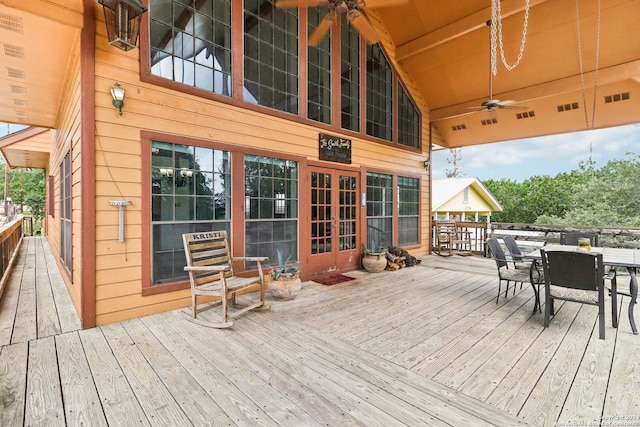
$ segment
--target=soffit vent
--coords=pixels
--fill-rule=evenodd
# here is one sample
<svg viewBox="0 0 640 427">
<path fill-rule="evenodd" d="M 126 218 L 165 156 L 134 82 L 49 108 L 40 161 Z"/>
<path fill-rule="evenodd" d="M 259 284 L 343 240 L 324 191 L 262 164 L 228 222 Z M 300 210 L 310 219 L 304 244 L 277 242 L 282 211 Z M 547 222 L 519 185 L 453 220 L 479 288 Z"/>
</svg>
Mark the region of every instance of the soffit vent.
<svg viewBox="0 0 640 427">
<path fill-rule="evenodd" d="M 4 13 L 0 13 L 0 29 L 7 30 L 13 32 L 23 34 L 23 23 L 22 18 Z"/>
<path fill-rule="evenodd" d="M 516 116 L 518 120 L 535 117 L 535 112 L 533 111 L 528 111 L 521 113 L 517 113 Z"/>
<path fill-rule="evenodd" d="M 557 107 L 558 112 L 568 111 L 573 110 L 579 109 L 579 104 L 578 102 L 574 102 L 574 103 L 559 105 Z"/>
<path fill-rule="evenodd" d="M 23 70 L 18 69 L 9 67 L 7 67 L 7 73 L 8 77 L 24 80 L 26 77 L 26 72 Z"/>
<path fill-rule="evenodd" d="M 496 124 L 498 123 L 497 118 L 489 118 L 491 119 L 481 120 L 482 127 L 483 126 L 484 126 Z"/>
<path fill-rule="evenodd" d="M 8 44 L 4 43 L 3 46 L 4 55 L 7 56 L 16 58 L 20 59 L 24 59 L 24 48 L 22 47 Z"/>
<path fill-rule="evenodd" d="M 608 95 L 604 97 L 605 103 L 619 102 L 621 101 L 630 100 L 630 95 L 628 91 L 624 93 L 609 95 Z"/>
<path fill-rule="evenodd" d="M 451 127 L 453 131 L 459 131 L 467 129 L 465 124 L 459 124 Z"/>
<path fill-rule="evenodd" d="M 15 114 L 17 118 L 22 119 L 26 119 L 28 115 L 27 112 L 23 111 L 15 111 Z"/>
<path fill-rule="evenodd" d="M 26 88 L 21 86 L 11 85 L 11 92 L 15 94 L 17 94 L 26 95 L 27 91 Z"/>
<path fill-rule="evenodd" d="M 22 107 L 26 107 L 28 104 L 26 100 L 13 99 L 13 103 L 15 106 Z"/>
</svg>

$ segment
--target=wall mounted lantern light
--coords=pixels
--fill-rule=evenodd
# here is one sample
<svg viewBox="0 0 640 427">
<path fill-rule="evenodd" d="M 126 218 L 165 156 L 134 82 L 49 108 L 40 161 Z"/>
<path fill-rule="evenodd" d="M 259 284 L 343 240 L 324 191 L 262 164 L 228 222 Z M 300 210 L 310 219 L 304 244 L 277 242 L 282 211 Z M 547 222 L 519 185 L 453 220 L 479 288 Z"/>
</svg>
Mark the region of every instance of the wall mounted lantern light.
<svg viewBox="0 0 640 427">
<path fill-rule="evenodd" d="M 140 29 L 140 25 L 142 14 L 148 9 L 138 0 L 98 0 L 103 7 L 108 38 L 110 44 L 125 51 L 127 51 L 136 47 Z"/>
<path fill-rule="evenodd" d="M 111 95 L 113 99 L 112 102 L 113 106 L 118 109 L 120 115 L 122 115 L 122 108 L 124 104 L 125 89 L 121 88 L 117 81 L 110 90 Z"/>
<path fill-rule="evenodd" d="M 429 171 L 428 170 L 430 166 L 430 158 L 426 158 L 428 159 L 424 160 L 423 165 L 425 171 Z"/>
</svg>

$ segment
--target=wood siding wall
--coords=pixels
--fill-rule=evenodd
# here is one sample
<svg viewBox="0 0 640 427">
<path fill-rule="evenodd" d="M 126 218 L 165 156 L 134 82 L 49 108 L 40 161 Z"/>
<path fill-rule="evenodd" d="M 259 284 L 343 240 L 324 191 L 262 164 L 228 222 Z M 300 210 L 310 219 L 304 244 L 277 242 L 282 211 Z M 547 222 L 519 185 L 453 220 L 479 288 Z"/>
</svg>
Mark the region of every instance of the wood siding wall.
<svg viewBox="0 0 640 427">
<path fill-rule="evenodd" d="M 80 314 L 81 308 L 81 279 L 80 275 L 82 247 L 81 243 L 82 233 L 81 211 L 82 207 L 82 197 L 80 186 L 80 164 L 82 153 L 82 147 L 80 133 L 80 102 L 81 98 L 80 79 L 80 42 L 78 38 L 74 47 L 73 62 L 69 64 L 69 70 L 63 93 L 63 98 L 60 102 L 59 120 L 54 135 L 50 157 L 49 174 L 54 177 L 54 194 L 53 213 L 47 212 L 47 238 L 53 254 L 57 261 L 74 304 Z M 65 266 L 60 260 L 60 187 L 61 182 L 60 171 L 60 166 L 67 152 L 71 152 L 72 190 L 72 271 L 68 272 Z"/>
<path fill-rule="evenodd" d="M 150 131 L 167 135 L 167 141 L 171 142 L 171 135 L 191 138 L 199 142 L 230 144 L 252 150 L 268 151 L 277 157 L 301 156 L 317 161 L 319 128 L 306 124 L 194 96 L 140 81 L 139 48 L 125 53 L 108 45 L 105 27 L 100 11 L 96 5 L 97 32 L 95 65 L 96 175 L 95 193 L 96 207 L 96 324 L 103 324 L 185 306 L 190 303 L 188 290 L 141 296 L 142 269 L 148 267 L 150 255 L 142 252 L 144 236 L 150 237 L 149 223 L 149 212 L 143 212 L 141 207 L 142 193 L 150 190 L 149 183 L 142 181 L 142 157 L 151 153 L 141 153 L 141 132 Z M 418 96 L 414 85 L 394 61 L 423 117 L 423 153 L 395 148 L 387 144 L 353 138 L 352 166 L 396 174 L 401 171 L 409 176 L 417 176 L 421 178 L 422 217 L 421 232 L 422 246 L 411 250 L 417 255 L 427 254 L 430 247 L 430 178 L 421 166 L 430 153 L 428 112 L 424 101 Z M 131 200 L 125 211 L 125 243 L 118 243 L 118 208 L 109 205 L 109 200 Z M 109 89 L 117 81 L 126 91 L 122 117 L 111 104 Z M 386 39 L 383 43 L 390 53 L 389 43 Z"/>
</svg>

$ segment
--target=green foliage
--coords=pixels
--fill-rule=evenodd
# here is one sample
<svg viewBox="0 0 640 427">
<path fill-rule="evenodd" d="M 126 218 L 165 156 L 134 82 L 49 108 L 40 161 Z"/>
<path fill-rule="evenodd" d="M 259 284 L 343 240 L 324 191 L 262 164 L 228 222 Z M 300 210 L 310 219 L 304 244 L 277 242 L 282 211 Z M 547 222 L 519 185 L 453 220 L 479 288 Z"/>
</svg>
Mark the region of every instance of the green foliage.
<svg viewBox="0 0 640 427">
<path fill-rule="evenodd" d="M 9 170 L 9 195 L 14 205 L 18 205 L 22 204 L 26 207 L 30 208 L 35 219 L 41 219 L 43 215 L 45 191 L 45 183 L 44 170 L 40 169 L 26 169 L 18 168 Z M 4 197 L 5 172 L 6 164 L 0 164 L 0 190 L 3 194 L 0 198 Z"/>
<path fill-rule="evenodd" d="M 385 252 L 385 248 L 384 245 L 376 245 L 375 240 L 372 239 L 369 246 L 367 246 L 363 243 L 362 245 L 363 249 L 363 253 L 364 255 L 371 254 L 379 254 Z"/>
<path fill-rule="evenodd" d="M 636 227 L 640 226 L 640 198 L 637 191 L 640 186 L 640 158 L 637 154 L 627 153 L 628 159 L 610 161 L 600 169 L 595 169 L 592 163 L 581 163 L 578 170 L 559 174 L 554 177 L 546 176 L 534 176 L 520 183 L 508 180 L 489 180 L 482 182 L 503 206 L 503 212 L 491 215 L 494 222 L 532 223 L 551 225 L 598 226 L 617 226 Z"/>
<path fill-rule="evenodd" d="M 290 255 L 285 261 L 282 254 L 278 249 L 277 253 L 278 263 L 277 267 L 273 267 L 271 273 L 273 279 L 277 280 L 283 275 L 286 279 L 297 278 L 300 272 L 299 261 L 297 260 L 290 264 Z"/>
</svg>

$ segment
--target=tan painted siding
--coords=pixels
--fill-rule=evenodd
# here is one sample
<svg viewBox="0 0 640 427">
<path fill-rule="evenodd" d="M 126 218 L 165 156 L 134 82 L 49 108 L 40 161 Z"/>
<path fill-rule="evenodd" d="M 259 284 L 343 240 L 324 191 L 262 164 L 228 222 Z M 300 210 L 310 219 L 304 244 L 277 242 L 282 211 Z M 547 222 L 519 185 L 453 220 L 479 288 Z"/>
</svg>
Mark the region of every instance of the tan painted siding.
<svg viewBox="0 0 640 427">
<path fill-rule="evenodd" d="M 124 52 L 109 46 L 104 33 L 104 22 L 97 23 L 95 84 L 96 148 L 96 321 L 98 325 L 188 305 L 189 301 L 189 290 L 171 292 L 148 296 L 141 296 L 141 281 L 144 255 L 141 242 L 143 220 L 141 207 L 142 193 L 149 190 L 149 184 L 142 182 L 141 168 L 142 156 L 150 153 L 141 153 L 141 131 L 150 131 L 180 136 L 187 136 L 200 140 L 234 145 L 262 150 L 268 149 L 275 154 L 304 156 L 317 161 L 319 129 L 309 125 L 209 100 L 142 82 L 139 75 L 139 49 Z M 422 247 L 411 250 L 418 256 L 428 252 L 430 239 L 429 177 L 424 171 L 423 162 L 429 155 L 428 111 L 412 82 L 407 82 L 407 89 L 414 98 L 423 115 L 423 153 L 401 150 L 390 145 L 352 137 L 353 145 L 352 158 L 353 166 L 392 172 L 404 171 L 411 176 L 420 176 L 422 185 Z M 125 243 L 118 243 L 118 208 L 109 205 L 109 200 L 130 200 L 132 204 L 125 208 Z M 122 117 L 111 104 L 109 89 L 117 81 L 126 91 Z"/>
<path fill-rule="evenodd" d="M 81 267 L 80 263 L 82 250 L 80 243 L 82 232 L 82 225 L 80 220 L 81 198 L 79 174 L 81 150 L 80 125 L 80 68 L 79 39 L 74 47 L 75 54 L 71 56 L 73 60 L 69 65 L 69 71 L 62 98 L 59 104 L 59 122 L 56 127 L 50 158 L 50 175 L 54 175 L 54 215 L 48 217 L 48 229 L 47 238 L 61 271 L 67 271 L 60 261 L 60 164 L 70 149 L 72 153 L 72 233 L 72 275 L 62 274 L 76 309 L 80 312 L 81 287 L 80 272 Z"/>
</svg>

